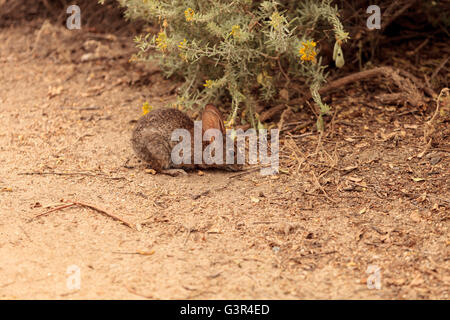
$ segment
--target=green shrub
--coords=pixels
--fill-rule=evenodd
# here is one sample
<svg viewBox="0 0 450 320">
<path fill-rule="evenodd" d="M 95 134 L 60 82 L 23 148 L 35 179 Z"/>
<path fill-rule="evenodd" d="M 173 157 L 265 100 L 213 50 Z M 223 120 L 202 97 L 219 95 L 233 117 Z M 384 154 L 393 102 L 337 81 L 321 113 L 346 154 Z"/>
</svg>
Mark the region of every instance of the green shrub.
<svg viewBox="0 0 450 320">
<path fill-rule="evenodd" d="M 140 51 L 134 58 L 143 61 L 158 59 L 163 70 L 169 75 L 180 75 L 185 81 L 180 91 L 177 104 L 189 109 L 202 107 L 207 103 L 215 103 L 231 106 L 231 111 L 228 120 L 232 125 L 239 114 L 241 123 L 250 123 L 257 127 L 258 115 L 254 112 L 256 104 L 269 104 L 279 97 L 280 92 L 292 79 L 299 80 L 309 85 L 312 96 L 320 108 L 318 127 L 323 128 L 322 114 L 329 112 L 329 107 L 321 102 L 318 91 L 326 76 L 316 42 L 322 32 L 331 26 L 336 41 L 335 50 L 340 50 L 340 44 L 347 40 L 348 36 L 338 18 L 338 9 L 331 6 L 331 0 L 282 0 L 278 1 L 234 0 L 118 0 L 121 5 L 126 8 L 126 17 L 132 19 L 141 19 L 160 26 L 160 32 L 156 35 L 149 34 L 137 36 L 135 40 Z M 343 64 L 342 54 L 336 65 Z"/>
</svg>

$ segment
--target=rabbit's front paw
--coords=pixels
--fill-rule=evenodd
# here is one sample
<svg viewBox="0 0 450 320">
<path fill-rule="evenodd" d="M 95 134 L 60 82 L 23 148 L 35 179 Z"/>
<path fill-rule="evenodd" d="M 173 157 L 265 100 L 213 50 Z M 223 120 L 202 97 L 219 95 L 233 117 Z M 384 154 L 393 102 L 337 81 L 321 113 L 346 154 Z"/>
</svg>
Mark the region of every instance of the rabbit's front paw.
<svg viewBox="0 0 450 320">
<path fill-rule="evenodd" d="M 166 170 L 162 170 L 161 173 L 164 174 L 174 177 L 181 175 L 187 175 L 187 172 L 185 170 L 181 169 L 164 169 Z"/>
</svg>

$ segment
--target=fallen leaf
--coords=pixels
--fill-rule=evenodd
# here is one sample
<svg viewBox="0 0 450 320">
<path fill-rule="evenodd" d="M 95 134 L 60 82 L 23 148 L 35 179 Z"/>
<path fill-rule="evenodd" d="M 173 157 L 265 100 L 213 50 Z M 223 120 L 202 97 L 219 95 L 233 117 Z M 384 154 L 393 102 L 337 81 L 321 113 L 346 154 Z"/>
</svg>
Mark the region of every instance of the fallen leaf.
<svg viewBox="0 0 450 320">
<path fill-rule="evenodd" d="M 361 149 L 367 146 L 369 146 L 369 144 L 365 142 L 361 142 L 363 143 L 360 143 L 356 145 L 355 144 L 355 149 Z"/>
<path fill-rule="evenodd" d="M 424 178 L 414 177 L 411 179 L 416 182 L 424 181 L 425 179 Z"/>
<path fill-rule="evenodd" d="M 56 96 L 61 94 L 63 90 L 63 86 L 59 86 L 57 87 L 51 87 L 49 88 L 47 96 L 48 96 L 48 99 L 50 99 Z"/>
<path fill-rule="evenodd" d="M 354 170 L 358 168 L 358 166 L 356 165 L 352 166 L 348 166 L 342 169 L 342 171 L 347 172 L 353 171 Z"/>
<path fill-rule="evenodd" d="M 207 231 L 207 233 L 211 234 L 215 233 L 213 234 L 219 234 L 222 232 L 217 228 L 211 228 L 211 229 Z"/>
<path fill-rule="evenodd" d="M 384 132 L 381 132 L 380 134 L 382 138 L 383 141 L 387 141 L 391 139 L 398 134 L 396 133 L 398 132 L 392 132 L 388 134 L 384 134 Z"/>
<path fill-rule="evenodd" d="M 251 201 L 255 203 L 261 202 L 260 201 L 260 199 L 255 197 L 250 197 Z"/>
<path fill-rule="evenodd" d="M 140 250 L 136 252 L 141 255 L 147 255 L 145 256 L 152 255 L 155 253 L 155 250 L 147 251 L 140 251 Z"/>
<path fill-rule="evenodd" d="M 100 86 L 93 87 L 87 90 L 87 92 L 82 93 L 81 96 L 84 97 L 90 97 L 100 95 L 105 87 L 104 85 L 98 85 Z"/>
<path fill-rule="evenodd" d="M 282 99 L 287 101 L 288 99 L 289 101 L 289 94 L 288 90 L 284 89 L 281 89 L 279 92 L 279 94 Z"/>
<path fill-rule="evenodd" d="M 357 177 L 348 177 L 347 179 L 354 182 L 360 182 L 364 179 Z"/>
<path fill-rule="evenodd" d="M 423 202 L 425 201 L 427 197 L 427 193 L 426 192 L 422 194 L 417 200 L 419 202 Z"/>
<path fill-rule="evenodd" d="M 406 280 L 407 279 L 401 278 L 399 279 L 386 279 L 386 281 L 389 285 L 390 284 L 397 286 L 401 286 L 405 284 Z"/>
<path fill-rule="evenodd" d="M 418 275 L 411 281 L 410 286 L 415 286 L 420 285 L 424 283 L 424 280 L 420 274 Z"/>
</svg>

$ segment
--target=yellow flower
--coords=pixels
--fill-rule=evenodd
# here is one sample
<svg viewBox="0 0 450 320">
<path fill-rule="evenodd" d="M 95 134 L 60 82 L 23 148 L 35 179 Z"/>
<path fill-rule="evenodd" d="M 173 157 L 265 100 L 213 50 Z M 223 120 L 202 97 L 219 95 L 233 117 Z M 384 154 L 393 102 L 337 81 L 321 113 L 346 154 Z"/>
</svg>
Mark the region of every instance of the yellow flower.
<svg viewBox="0 0 450 320">
<path fill-rule="evenodd" d="M 184 40 L 180 42 L 179 41 L 178 48 L 182 50 L 187 49 L 186 44 L 187 44 L 187 40 L 186 39 L 182 39 Z M 180 51 L 179 56 L 184 62 L 188 62 L 188 60 L 186 54 L 182 52 L 181 53 Z"/>
<path fill-rule="evenodd" d="M 233 126 L 235 122 L 235 120 L 233 119 L 228 120 L 224 121 L 224 125 L 227 129 L 231 129 Z"/>
<path fill-rule="evenodd" d="M 194 20 L 194 15 L 195 13 L 193 9 L 192 8 L 188 8 L 184 11 L 186 20 L 187 21 L 189 22 Z"/>
<path fill-rule="evenodd" d="M 279 29 L 283 22 L 283 17 L 278 13 L 280 12 L 274 11 L 270 18 L 270 24 L 274 29 L 279 30 Z"/>
<path fill-rule="evenodd" d="M 299 55 L 301 56 L 301 60 L 306 61 L 311 61 L 315 62 L 317 53 L 314 48 L 316 47 L 316 42 L 312 41 L 308 41 L 306 42 L 302 42 L 302 46 L 299 50 Z"/>
<path fill-rule="evenodd" d="M 150 106 L 148 102 L 145 102 L 142 107 L 142 115 L 145 115 L 150 112 L 153 108 L 153 106 Z"/>
<path fill-rule="evenodd" d="M 129 58 L 128 62 L 131 63 L 138 61 L 138 59 L 136 55 L 132 55 L 130 59 Z"/>
<path fill-rule="evenodd" d="M 212 80 L 206 80 L 204 85 L 203 86 L 207 88 L 212 88 L 212 87 L 214 83 Z"/>
<path fill-rule="evenodd" d="M 240 36 L 240 34 L 241 30 L 239 25 L 233 25 L 232 28 L 232 32 L 231 30 L 230 35 L 234 37 L 235 38 L 239 38 Z"/>
<path fill-rule="evenodd" d="M 184 40 L 180 42 L 178 46 L 180 49 L 184 49 L 186 46 L 187 41 L 185 38 Z"/>
<path fill-rule="evenodd" d="M 159 32 L 158 35 L 157 39 L 156 37 L 156 42 L 157 46 L 161 51 L 165 51 L 166 48 L 167 50 L 167 36 L 165 32 Z"/>
</svg>

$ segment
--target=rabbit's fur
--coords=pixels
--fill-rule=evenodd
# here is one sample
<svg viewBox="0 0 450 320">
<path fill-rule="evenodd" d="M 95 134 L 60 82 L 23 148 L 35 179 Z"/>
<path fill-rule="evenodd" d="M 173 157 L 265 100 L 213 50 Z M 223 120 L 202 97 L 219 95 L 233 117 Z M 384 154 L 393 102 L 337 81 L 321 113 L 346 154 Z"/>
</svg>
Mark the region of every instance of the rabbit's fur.
<svg viewBox="0 0 450 320">
<path fill-rule="evenodd" d="M 235 164 L 225 164 L 225 158 L 223 164 L 194 164 L 194 123 L 185 113 L 173 108 L 162 108 L 153 110 L 139 119 L 133 132 L 131 142 L 134 151 L 139 158 L 143 160 L 153 169 L 158 172 L 163 172 L 169 169 L 180 169 L 209 168 L 211 167 L 234 171 L 241 169 L 242 166 Z M 177 129 L 187 129 L 191 135 L 191 164 L 185 164 L 175 165 L 172 161 L 171 156 L 172 148 L 180 142 L 171 140 L 172 132 Z M 209 129 L 217 129 L 221 132 L 224 139 L 223 143 L 224 149 L 223 155 L 225 156 L 225 130 L 221 113 L 215 106 L 210 104 L 205 107 L 202 116 L 202 134 Z M 202 143 L 202 151 L 211 141 Z"/>
</svg>

